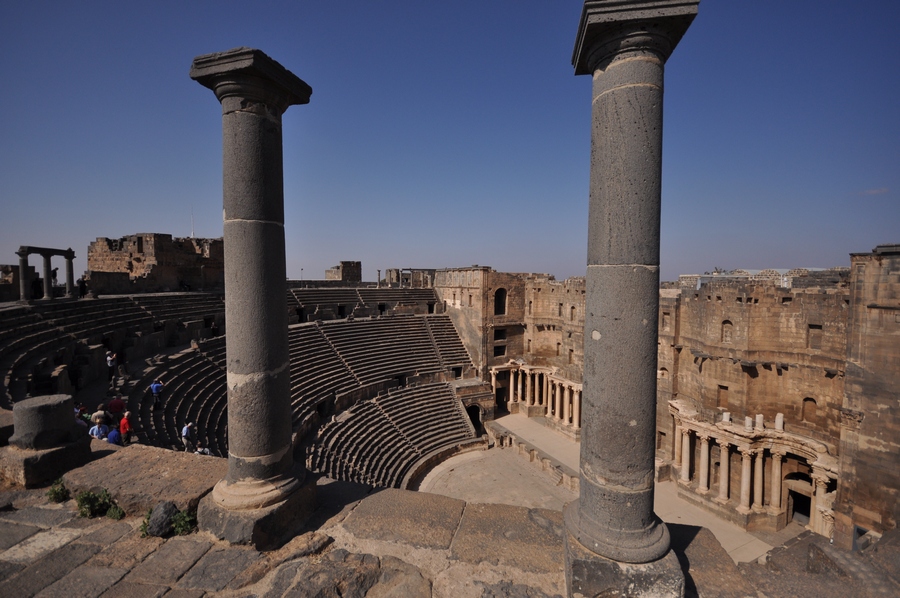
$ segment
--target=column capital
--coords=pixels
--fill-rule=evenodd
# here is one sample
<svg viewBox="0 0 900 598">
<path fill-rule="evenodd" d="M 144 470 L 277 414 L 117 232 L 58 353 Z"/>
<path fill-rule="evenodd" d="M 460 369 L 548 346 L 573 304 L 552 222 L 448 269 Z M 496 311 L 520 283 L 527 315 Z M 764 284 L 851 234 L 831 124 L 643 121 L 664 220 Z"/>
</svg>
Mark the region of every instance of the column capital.
<svg viewBox="0 0 900 598">
<path fill-rule="evenodd" d="M 630 51 L 649 51 L 660 56 L 663 61 L 667 59 L 690 25 L 698 11 L 699 0 L 649 0 L 625 3 L 600 0 L 587 0 L 584 4 L 578 29 L 572 60 L 576 75 L 592 74 L 599 64 L 621 52 Z"/>
<path fill-rule="evenodd" d="M 738 452 L 739 452 L 744 456 L 749 457 L 753 455 L 757 452 L 756 450 L 749 447 L 737 447 Z"/>
<path fill-rule="evenodd" d="M 190 71 L 190 77 L 214 92 L 226 110 L 245 109 L 241 101 L 246 100 L 265 104 L 278 110 L 280 116 L 290 105 L 305 104 L 309 102 L 312 91 L 310 86 L 260 50 L 240 47 L 228 51 L 197 56 L 193 61 Z M 234 106 L 226 106 L 230 97 L 238 100 Z"/>
<path fill-rule="evenodd" d="M 698 431 L 697 434 L 698 438 L 703 442 L 708 443 L 711 437 L 710 433 L 702 432 Z"/>
</svg>

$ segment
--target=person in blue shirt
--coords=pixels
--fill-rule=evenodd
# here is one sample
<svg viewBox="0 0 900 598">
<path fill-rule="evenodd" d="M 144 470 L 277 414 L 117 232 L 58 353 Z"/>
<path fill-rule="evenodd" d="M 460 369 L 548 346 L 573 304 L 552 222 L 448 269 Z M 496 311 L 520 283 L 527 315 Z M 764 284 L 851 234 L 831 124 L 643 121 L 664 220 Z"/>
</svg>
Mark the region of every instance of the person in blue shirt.
<svg viewBox="0 0 900 598">
<path fill-rule="evenodd" d="M 194 452 L 194 445 L 191 434 L 192 436 L 193 423 L 189 421 L 183 428 L 181 433 L 182 441 L 184 445 L 186 452 Z"/>
<path fill-rule="evenodd" d="M 122 446 L 122 436 L 117 428 L 113 427 L 109 432 L 107 438 L 106 436 L 106 441 L 111 444 Z"/>
<path fill-rule="evenodd" d="M 102 440 L 106 438 L 109 433 L 109 429 L 106 425 L 101 422 L 97 422 L 89 431 L 89 435 L 93 438 Z"/>
<path fill-rule="evenodd" d="M 160 394 L 164 388 L 164 384 L 162 383 L 160 379 L 155 379 L 153 383 L 150 386 L 150 390 L 153 396 L 154 402 L 154 409 L 158 409 L 160 406 Z"/>
</svg>

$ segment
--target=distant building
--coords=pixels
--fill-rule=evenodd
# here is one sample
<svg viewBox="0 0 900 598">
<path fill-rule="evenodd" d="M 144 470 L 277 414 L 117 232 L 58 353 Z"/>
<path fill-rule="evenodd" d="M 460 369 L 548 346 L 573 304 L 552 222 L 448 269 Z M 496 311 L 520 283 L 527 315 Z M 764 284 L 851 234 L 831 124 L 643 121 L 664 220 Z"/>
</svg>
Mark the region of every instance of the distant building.
<svg viewBox="0 0 900 598">
<path fill-rule="evenodd" d="M 341 261 L 339 265 L 325 271 L 325 281 L 339 281 L 351 283 L 359 283 L 362 279 L 362 271 L 361 262 L 357 261 Z"/>
</svg>

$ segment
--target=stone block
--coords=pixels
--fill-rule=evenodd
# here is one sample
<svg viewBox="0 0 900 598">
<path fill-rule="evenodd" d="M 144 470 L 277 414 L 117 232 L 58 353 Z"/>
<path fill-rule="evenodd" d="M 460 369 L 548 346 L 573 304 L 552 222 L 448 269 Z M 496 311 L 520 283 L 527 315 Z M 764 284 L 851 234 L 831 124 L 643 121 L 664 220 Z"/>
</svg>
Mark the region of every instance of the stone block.
<svg viewBox="0 0 900 598">
<path fill-rule="evenodd" d="M 671 550 L 659 560 L 644 564 L 624 563 L 603 557 L 589 550 L 578 542 L 571 533 L 566 532 L 565 548 L 566 582 L 569 597 L 586 596 L 671 597 L 684 597 L 685 578 L 677 557 Z"/>
<path fill-rule="evenodd" d="M 58 478 L 67 472 L 84 464 L 91 458 L 90 437 L 86 435 L 75 441 L 61 446 L 43 450 L 23 450 L 14 446 L 0 447 L 0 476 L 5 478 L 16 484 L 29 488 L 39 486 Z"/>
<path fill-rule="evenodd" d="M 25 450 L 35 450 L 48 449 L 72 443 L 84 435 L 76 427 L 73 415 L 74 409 L 74 399 L 68 395 L 49 395 L 23 400 L 14 404 L 13 409 L 14 432 L 9 441 L 10 445 Z"/>
<path fill-rule="evenodd" d="M 271 550 L 279 547 L 301 530 L 315 509 L 316 505 L 315 480 L 307 479 L 303 485 L 286 499 L 273 505 L 258 509 L 236 510 L 226 510 L 215 503 L 211 495 L 205 496 L 200 502 L 197 515 L 200 529 L 211 533 L 218 538 L 234 544 L 249 544 L 260 550 Z"/>
</svg>

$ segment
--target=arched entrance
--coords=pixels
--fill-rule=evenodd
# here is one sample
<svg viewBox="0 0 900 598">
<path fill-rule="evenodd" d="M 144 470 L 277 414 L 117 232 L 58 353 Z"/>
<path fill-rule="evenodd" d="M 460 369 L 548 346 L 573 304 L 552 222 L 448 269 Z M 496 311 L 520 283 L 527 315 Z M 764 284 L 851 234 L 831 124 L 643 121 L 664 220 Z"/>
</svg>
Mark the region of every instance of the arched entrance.
<svg viewBox="0 0 900 598">
<path fill-rule="evenodd" d="M 808 525 L 810 521 L 813 490 L 812 478 L 807 474 L 799 472 L 795 472 L 785 476 L 784 482 L 787 492 L 787 505 L 788 521 L 794 521 L 801 525 Z"/>
<path fill-rule="evenodd" d="M 483 428 L 481 420 L 481 415 L 482 411 L 479 405 L 470 405 L 466 407 L 466 412 L 469 417 L 477 435 L 481 435 L 483 432 Z"/>
</svg>

